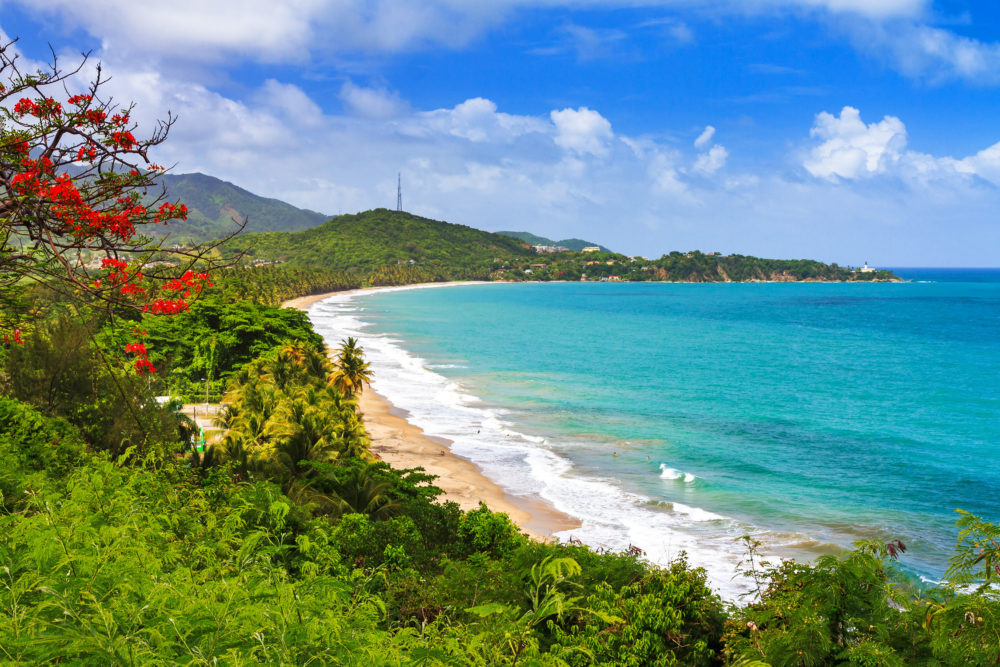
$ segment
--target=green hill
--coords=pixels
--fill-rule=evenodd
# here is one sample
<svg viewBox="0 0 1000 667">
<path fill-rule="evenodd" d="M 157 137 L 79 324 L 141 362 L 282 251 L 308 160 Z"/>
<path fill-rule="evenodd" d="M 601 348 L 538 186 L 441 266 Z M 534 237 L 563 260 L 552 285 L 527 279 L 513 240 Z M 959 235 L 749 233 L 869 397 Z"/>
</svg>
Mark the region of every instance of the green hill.
<svg viewBox="0 0 1000 667">
<path fill-rule="evenodd" d="M 298 232 L 250 234 L 242 235 L 230 243 L 231 248 L 246 251 L 248 259 L 279 260 L 294 266 L 321 266 L 329 269 L 365 271 L 396 265 L 417 265 L 426 270 L 446 269 L 453 272 L 490 270 L 496 258 L 527 258 L 533 255 L 532 250 L 522 243 L 509 237 L 455 224 L 425 218 L 404 212 L 377 209 L 360 213 L 337 216 L 318 226 Z"/>
<path fill-rule="evenodd" d="M 546 237 L 536 235 L 529 232 L 499 231 L 498 234 L 507 236 L 521 240 L 532 245 L 541 245 L 562 246 L 574 251 L 579 251 L 586 247 L 598 246 L 602 252 L 612 252 L 611 250 L 599 244 L 575 238 L 554 241 Z"/>
<path fill-rule="evenodd" d="M 313 227 L 327 220 L 330 216 L 293 206 L 280 200 L 258 196 L 233 184 L 214 177 L 199 173 L 167 175 L 159 179 L 166 188 L 168 200 L 181 200 L 189 209 L 188 220 L 171 224 L 167 230 L 172 239 L 185 241 L 223 238 L 237 227 L 236 220 L 248 219 L 246 232 L 285 231 L 296 231 Z"/>
</svg>

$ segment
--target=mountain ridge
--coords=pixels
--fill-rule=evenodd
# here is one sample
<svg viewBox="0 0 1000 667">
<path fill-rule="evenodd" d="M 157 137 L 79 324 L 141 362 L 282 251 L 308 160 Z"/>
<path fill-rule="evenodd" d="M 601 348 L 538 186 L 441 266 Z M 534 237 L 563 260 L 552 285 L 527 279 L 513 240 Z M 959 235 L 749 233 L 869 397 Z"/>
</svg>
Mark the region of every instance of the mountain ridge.
<svg viewBox="0 0 1000 667">
<path fill-rule="evenodd" d="M 188 220 L 173 222 L 167 230 L 173 239 L 185 241 L 201 241 L 222 238 L 236 230 L 239 224 L 246 218 L 246 232 L 297 231 L 321 224 L 331 217 L 308 209 L 299 208 L 278 199 L 260 196 L 230 182 L 199 172 L 181 174 L 165 174 L 156 179 L 164 187 L 168 201 L 179 200 L 188 207 Z"/>
<path fill-rule="evenodd" d="M 512 231 L 499 231 L 495 233 L 521 240 L 532 245 L 561 246 L 577 252 L 581 251 L 584 247 L 598 247 L 603 252 L 613 252 L 612 250 L 600 244 L 577 238 L 564 239 L 559 241 L 554 241 L 548 238 L 525 231 L 518 232 Z"/>
</svg>

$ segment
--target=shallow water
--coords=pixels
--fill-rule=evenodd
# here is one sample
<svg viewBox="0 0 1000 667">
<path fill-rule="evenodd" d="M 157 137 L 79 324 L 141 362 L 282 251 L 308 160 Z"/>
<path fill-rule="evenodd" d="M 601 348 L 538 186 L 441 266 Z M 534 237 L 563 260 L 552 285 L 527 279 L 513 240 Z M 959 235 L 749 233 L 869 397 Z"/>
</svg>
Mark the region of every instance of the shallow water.
<svg viewBox="0 0 1000 667">
<path fill-rule="evenodd" d="M 736 538 L 748 532 L 765 541 L 776 555 L 810 559 L 865 538 L 900 539 L 909 547 L 903 562 L 913 574 L 933 579 L 943 573 L 955 541 L 955 507 L 1000 521 L 1000 271 L 899 270 L 902 276 L 933 281 L 898 284 L 711 284 L 591 283 L 496 284 L 379 292 L 331 299 L 310 309 L 316 328 L 335 346 L 343 336 L 358 335 L 375 371 L 375 388 L 429 433 L 454 440 L 453 448 L 514 494 L 539 494 L 585 524 L 571 536 L 604 548 L 641 547 L 652 560 L 666 561 L 683 551 L 708 570 L 714 585 L 729 596 L 742 587 L 731 575 L 743 552 Z"/>
</svg>

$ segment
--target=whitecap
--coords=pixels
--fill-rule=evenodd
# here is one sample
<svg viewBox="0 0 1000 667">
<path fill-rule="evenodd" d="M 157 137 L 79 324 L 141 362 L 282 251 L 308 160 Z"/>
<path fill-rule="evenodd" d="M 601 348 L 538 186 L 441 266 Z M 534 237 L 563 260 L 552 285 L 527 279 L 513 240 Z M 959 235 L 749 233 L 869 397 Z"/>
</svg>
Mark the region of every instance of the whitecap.
<svg viewBox="0 0 1000 667">
<path fill-rule="evenodd" d="M 682 481 L 688 484 L 694 483 L 698 479 L 696 475 L 679 470 L 668 466 L 664 462 L 659 465 L 661 473 L 660 477 L 664 479 Z"/>
</svg>

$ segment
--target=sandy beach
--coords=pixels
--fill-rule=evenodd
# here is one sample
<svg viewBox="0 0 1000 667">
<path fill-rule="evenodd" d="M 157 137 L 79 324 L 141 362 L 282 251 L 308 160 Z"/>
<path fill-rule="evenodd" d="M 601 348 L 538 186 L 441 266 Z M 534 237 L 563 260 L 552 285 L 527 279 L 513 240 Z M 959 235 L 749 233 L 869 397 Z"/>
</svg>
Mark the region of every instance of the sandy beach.
<svg viewBox="0 0 1000 667">
<path fill-rule="evenodd" d="M 430 436 L 406 420 L 406 413 L 392 405 L 369 387 L 361 396 L 360 407 L 366 428 L 371 439 L 371 450 L 395 468 L 423 467 L 427 472 L 438 477 L 435 484 L 444 491 L 442 499 L 457 502 L 464 510 L 473 509 L 482 501 L 493 511 L 506 513 L 525 532 L 537 539 L 550 539 L 554 533 L 579 527 L 579 521 L 559 511 L 541 497 L 517 496 L 509 494 L 487 477 L 471 462 L 452 453 L 447 440 Z M 296 298 L 284 303 L 284 307 L 306 309 L 316 303 L 342 291 Z"/>
</svg>

